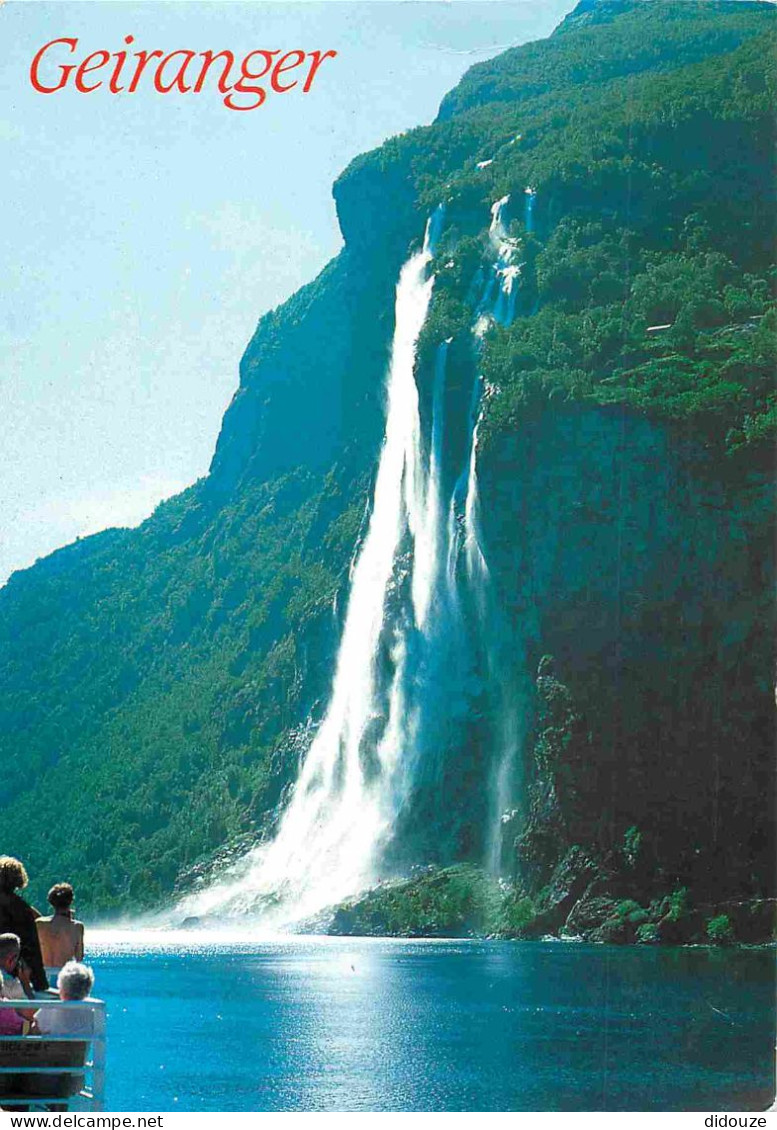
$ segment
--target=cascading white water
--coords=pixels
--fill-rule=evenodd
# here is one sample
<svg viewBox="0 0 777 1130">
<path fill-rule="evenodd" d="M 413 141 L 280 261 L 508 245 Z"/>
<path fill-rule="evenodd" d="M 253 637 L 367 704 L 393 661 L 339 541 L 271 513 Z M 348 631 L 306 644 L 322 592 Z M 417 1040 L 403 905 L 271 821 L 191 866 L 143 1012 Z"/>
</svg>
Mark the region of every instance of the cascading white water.
<svg viewBox="0 0 777 1130">
<path fill-rule="evenodd" d="M 483 585 L 488 581 L 489 571 L 481 545 L 479 503 L 479 488 L 477 470 L 478 432 L 481 418 L 478 418 L 473 428 L 468 473 L 467 491 L 465 501 L 464 522 L 465 536 L 464 545 L 468 575 L 475 584 L 478 593 L 482 595 Z"/>
<path fill-rule="evenodd" d="M 525 215 L 524 217 L 525 229 L 527 233 L 533 233 L 534 229 L 534 210 L 537 194 L 535 189 L 528 186 L 525 190 Z"/>
<path fill-rule="evenodd" d="M 497 200 L 491 205 L 491 221 L 489 229 L 489 235 L 493 243 L 497 246 L 507 238 L 507 234 L 504 222 L 504 212 L 510 201 L 510 195 L 508 194 Z"/>
<path fill-rule="evenodd" d="M 517 258 L 521 251 L 521 241 L 509 236 L 505 222 L 505 215 L 510 203 L 510 196 L 506 195 L 492 204 L 489 237 L 496 254 L 496 259 L 480 304 L 480 310 L 487 310 L 498 324 L 509 326 L 515 319 L 522 272 L 525 264 Z M 524 193 L 524 225 L 527 235 L 534 232 L 534 210 L 537 194 L 535 188 L 527 187 Z"/>
<path fill-rule="evenodd" d="M 446 373 L 450 340 L 438 345 L 434 366 L 430 423 L 425 443 L 415 373 L 417 344 L 430 304 L 434 280 L 428 273 L 443 213 L 439 208 L 427 225 L 424 245 L 402 268 L 396 290 L 395 327 L 387 384 L 386 427 L 366 533 L 352 561 L 349 573 L 349 597 L 328 708 L 298 772 L 297 780 L 272 842 L 257 846 L 209 887 L 181 901 L 177 915 L 256 916 L 270 928 L 306 919 L 376 881 L 381 859 L 424 769 L 418 767 L 426 752 L 439 760 L 438 719 L 428 691 L 446 662 L 457 672 L 450 690 L 465 702 L 469 672 L 479 665 L 498 701 L 503 680 L 488 640 L 493 612 L 489 594 L 489 570 L 481 544 L 478 471 L 478 432 L 482 411 L 482 379 L 477 361 L 468 410 L 463 462 L 446 504 L 444 481 Z M 521 243 L 508 235 L 504 221 L 509 196 L 494 203 L 489 236 L 496 254 L 472 325 L 477 359 L 483 334 L 493 320 L 508 326 L 515 316 L 521 264 L 515 262 Z M 493 729 L 492 777 L 483 784 L 491 793 L 489 824 L 496 828 L 510 790 L 516 728 L 510 710 L 500 708 Z M 432 683 L 416 687 L 419 653 Z M 486 836 L 492 858 L 498 857 L 499 834 L 493 831 Z M 526 226 L 529 231 L 535 192 L 526 190 Z M 463 560 L 467 574 L 459 575 L 458 564 Z"/>
<path fill-rule="evenodd" d="M 408 625 L 401 615 L 387 616 L 389 600 L 403 546 L 409 535 L 411 548 L 411 590 L 415 630 L 425 631 L 440 567 L 440 468 L 446 344 L 438 351 L 430 458 L 424 462 L 418 395 L 414 373 L 417 341 L 429 307 L 434 279 L 427 276 L 441 210 L 428 223 L 424 245 L 402 268 L 396 290 L 395 329 L 388 377 L 386 427 L 368 529 L 351 574 L 350 594 L 328 709 L 300 769 L 296 785 L 273 840 L 253 850 L 209 888 L 185 899 L 178 907 L 178 914 L 259 914 L 270 925 L 299 920 L 367 886 L 373 878 L 376 861 L 389 836 L 412 781 L 418 709 L 407 698 Z M 390 676 L 387 688 L 379 673 L 381 652 L 389 655 Z"/>
<path fill-rule="evenodd" d="M 482 587 L 488 579 L 488 569 L 480 542 L 479 517 L 479 493 L 477 475 L 477 444 L 482 380 L 480 373 L 476 371 L 471 394 L 468 418 L 466 457 L 449 502 L 446 533 L 447 547 L 447 571 L 448 592 L 455 599 L 457 579 L 457 565 L 463 548 L 468 577 L 474 583 L 477 596 L 482 597 Z M 475 336 L 479 340 L 476 327 Z"/>
<path fill-rule="evenodd" d="M 505 212 L 510 202 L 510 196 L 508 195 L 493 203 L 491 211 L 492 218 L 488 236 L 496 252 L 496 262 L 493 268 L 497 292 L 496 300 L 491 304 L 489 295 L 486 301 L 495 320 L 503 325 L 510 325 L 515 317 L 519 284 L 523 264 L 515 261 L 520 248 L 517 240 L 509 237 L 504 221 Z"/>
</svg>

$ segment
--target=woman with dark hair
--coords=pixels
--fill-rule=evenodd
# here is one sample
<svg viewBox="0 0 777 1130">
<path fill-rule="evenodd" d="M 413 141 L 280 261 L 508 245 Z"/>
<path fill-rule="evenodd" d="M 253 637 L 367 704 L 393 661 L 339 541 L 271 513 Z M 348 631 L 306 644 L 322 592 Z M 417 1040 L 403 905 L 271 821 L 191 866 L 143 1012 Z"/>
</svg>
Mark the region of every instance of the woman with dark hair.
<svg viewBox="0 0 777 1130">
<path fill-rule="evenodd" d="M 73 961 L 80 962 L 84 955 L 84 925 L 75 919 L 73 911 L 74 891 L 72 885 L 63 882 L 55 884 L 48 893 L 47 899 L 54 912 L 51 916 L 38 918 L 36 924 L 46 976 L 52 981 L 56 983 L 58 971 L 67 963 Z"/>
<path fill-rule="evenodd" d="M 29 969 L 32 988 L 37 991 L 45 991 L 49 987 L 43 963 L 36 925 L 36 921 L 40 916 L 39 912 L 25 902 L 16 892 L 26 887 L 28 878 L 25 868 L 19 860 L 9 856 L 0 856 L 0 933 L 12 933 L 18 935 L 21 945 L 21 960 Z"/>
</svg>

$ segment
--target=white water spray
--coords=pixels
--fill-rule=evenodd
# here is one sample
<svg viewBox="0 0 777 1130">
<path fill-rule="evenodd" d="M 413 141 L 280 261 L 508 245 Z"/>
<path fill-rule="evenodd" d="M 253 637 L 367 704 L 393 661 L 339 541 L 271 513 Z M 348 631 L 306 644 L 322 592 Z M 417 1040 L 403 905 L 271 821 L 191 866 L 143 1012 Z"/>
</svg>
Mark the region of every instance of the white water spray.
<svg viewBox="0 0 777 1130">
<path fill-rule="evenodd" d="M 423 249 L 412 256 L 403 267 L 396 290 L 395 329 L 387 386 L 387 419 L 368 530 L 351 573 L 350 594 L 328 709 L 299 771 L 293 794 L 272 842 L 257 847 L 222 876 L 221 882 L 184 900 L 177 913 L 234 915 L 254 912 L 271 926 L 305 918 L 374 882 L 376 862 L 390 835 L 412 782 L 418 711 L 407 699 L 408 625 L 401 612 L 388 613 L 404 543 L 409 535 L 411 550 L 411 591 L 415 630 L 425 631 L 430 615 L 440 559 L 440 465 L 446 344 L 438 353 L 429 464 L 423 458 L 418 392 L 414 374 L 417 341 L 430 303 L 434 277 L 427 277 L 435 234 L 441 220 L 440 209 L 428 223 Z M 388 654 L 388 687 L 379 669 Z"/>
<path fill-rule="evenodd" d="M 510 325 L 515 317 L 520 278 L 523 264 L 515 261 L 521 248 L 519 242 L 508 235 L 505 223 L 505 215 L 510 202 L 510 196 L 506 195 L 492 204 L 489 237 L 496 256 L 489 287 L 484 294 L 481 306 L 487 309 L 495 321 L 503 325 Z"/>
<path fill-rule="evenodd" d="M 504 326 L 509 326 L 515 319 L 524 263 L 520 258 L 522 248 L 520 240 L 509 236 L 505 220 L 511 197 L 507 195 L 494 202 L 491 208 L 491 222 L 488 235 L 496 257 L 478 309 L 487 311 L 494 320 Z M 537 194 L 535 188 L 527 187 L 524 193 L 524 226 L 527 234 L 534 232 L 534 210 Z"/>
</svg>

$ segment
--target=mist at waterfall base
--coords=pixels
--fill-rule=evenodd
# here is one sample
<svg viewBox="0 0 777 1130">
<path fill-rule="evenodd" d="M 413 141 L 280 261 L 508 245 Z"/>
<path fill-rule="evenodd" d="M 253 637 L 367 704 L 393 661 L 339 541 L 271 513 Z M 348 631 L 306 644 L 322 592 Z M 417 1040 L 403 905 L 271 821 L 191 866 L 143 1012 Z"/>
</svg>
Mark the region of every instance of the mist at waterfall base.
<svg viewBox="0 0 777 1130">
<path fill-rule="evenodd" d="M 300 767 L 293 791 L 274 833 L 206 887 L 186 896 L 176 908 L 175 919 L 251 916 L 270 928 L 302 922 L 391 873 L 399 874 L 418 862 L 472 859 L 498 872 L 502 853 L 502 816 L 518 799 L 526 672 L 518 674 L 518 650 L 512 645 L 513 678 L 508 675 L 480 532 L 477 462 L 478 429 L 484 393 L 479 367 L 480 341 L 491 319 L 507 325 L 515 317 L 522 265 L 520 239 L 507 235 L 509 196 L 493 204 L 490 237 L 494 261 L 472 283 L 482 292 L 473 309 L 472 333 L 453 367 L 449 356 L 450 340 L 438 344 L 432 365 L 419 365 L 418 344 L 432 299 L 435 278 L 430 269 L 445 220 L 443 205 L 429 218 L 422 247 L 402 266 L 396 289 L 394 332 L 386 384 L 386 423 L 367 530 L 352 563 L 347 607 L 328 707 Z M 526 232 L 531 232 L 535 190 L 527 189 L 523 220 Z"/>
<path fill-rule="evenodd" d="M 208 933 L 102 935 L 90 930 L 88 945 L 99 995 L 108 1001 L 108 1059 L 106 1109 L 115 1111 L 431 1111 L 764 1110 L 773 1092 L 773 954 L 766 950 L 653 947 L 606 947 L 557 943 L 454 942 L 292 937 L 261 944 L 221 940 Z"/>
</svg>

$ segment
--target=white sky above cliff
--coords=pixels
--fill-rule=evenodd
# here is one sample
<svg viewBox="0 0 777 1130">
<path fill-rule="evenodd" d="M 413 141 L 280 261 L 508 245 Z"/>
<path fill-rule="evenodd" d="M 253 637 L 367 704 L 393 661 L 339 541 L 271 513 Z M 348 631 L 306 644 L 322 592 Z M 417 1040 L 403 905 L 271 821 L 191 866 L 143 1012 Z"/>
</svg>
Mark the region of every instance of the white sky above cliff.
<svg viewBox="0 0 777 1130">
<path fill-rule="evenodd" d="M 330 184 L 352 157 L 404 129 L 432 121 L 441 98 L 471 64 L 514 44 L 542 37 L 574 6 L 574 0 L 458 0 L 454 4 L 368 0 L 352 3 L 242 3 L 8 2 L 0 6 L 0 227 L 4 276 L 0 309 L 0 580 L 62 544 L 111 525 L 136 525 L 161 501 L 207 472 L 223 412 L 238 383 L 238 361 L 260 315 L 314 277 L 340 246 Z M 127 33 L 135 36 L 135 49 L 232 49 L 238 57 L 259 46 L 339 51 L 306 98 L 270 97 L 261 109 L 245 113 L 228 111 L 214 91 L 194 97 L 159 96 L 144 85 L 130 98 L 67 91 L 44 97 L 30 87 L 28 69 L 35 50 L 56 36 L 78 37 L 82 49 L 118 51 Z"/>
</svg>

